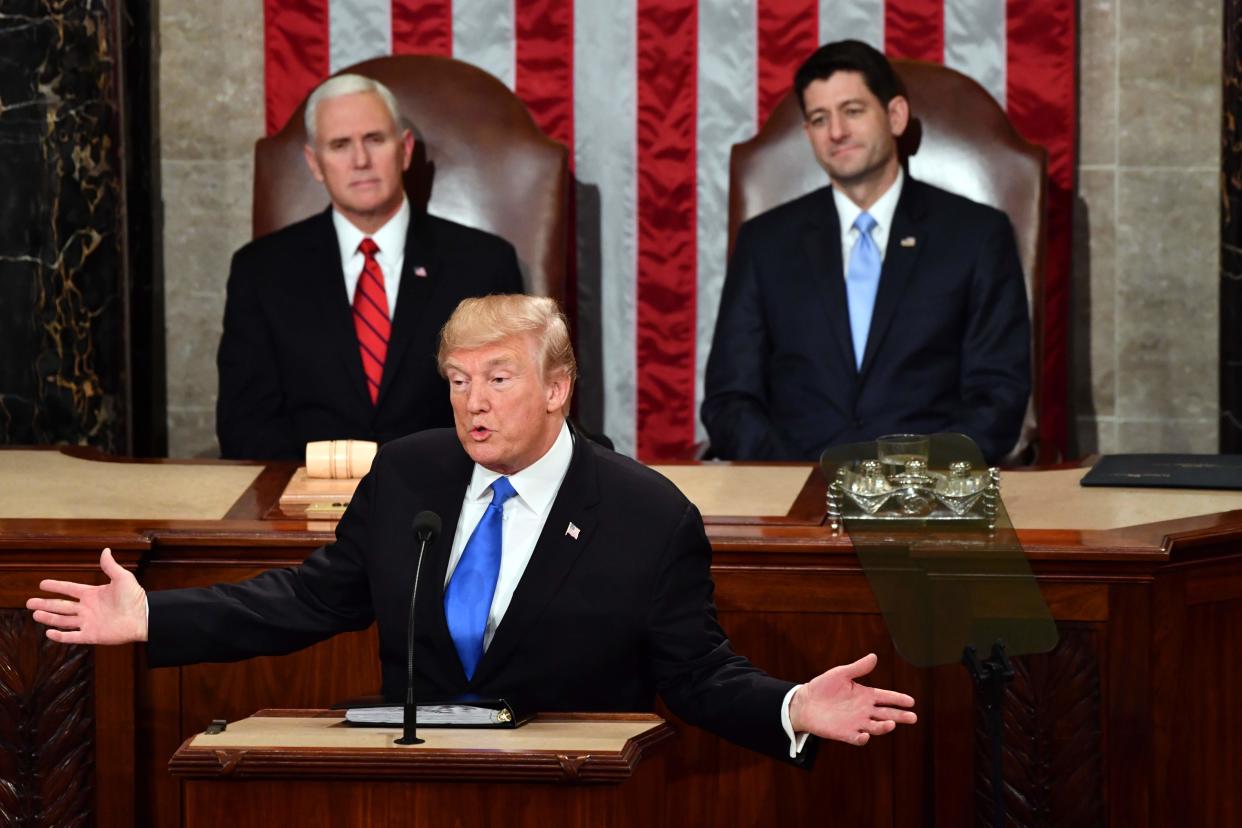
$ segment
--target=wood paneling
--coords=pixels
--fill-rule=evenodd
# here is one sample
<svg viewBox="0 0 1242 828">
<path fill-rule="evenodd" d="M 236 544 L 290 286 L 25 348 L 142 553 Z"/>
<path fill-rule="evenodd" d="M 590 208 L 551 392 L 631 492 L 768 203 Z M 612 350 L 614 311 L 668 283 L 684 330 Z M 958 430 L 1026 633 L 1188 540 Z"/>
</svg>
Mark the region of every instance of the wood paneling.
<svg viewBox="0 0 1242 828">
<path fill-rule="evenodd" d="M 21 609 L 0 610 L 0 823 L 7 825 L 82 825 L 90 823 L 93 810 L 96 753 L 95 738 L 95 713 L 92 703 L 93 649 L 85 647 L 64 647 L 46 640 L 40 627 Z"/>
<path fill-rule="evenodd" d="M 1007 824 L 1023 826 L 1054 825 L 1060 828 L 1090 827 L 1105 824 L 1103 753 L 1101 737 L 1100 631 L 1092 626 L 1061 624 L 1059 645 L 1051 653 L 1014 659 L 1015 677 L 1006 688 L 1003 719 L 1003 774 L 1005 779 Z M 976 710 L 974 764 L 976 824 L 994 826 L 989 733 L 983 712 Z"/>
<path fill-rule="evenodd" d="M 571 714 L 540 717 L 565 728 L 557 737 L 557 748 L 467 751 L 440 749 L 390 750 L 337 748 L 295 749 L 277 747 L 216 749 L 184 745 L 171 760 L 172 771 L 185 780 L 185 825 L 268 826 L 278 824 L 476 826 L 671 826 L 661 804 L 681 794 L 679 781 L 667 772 L 665 762 L 670 740 L 676 742 L 674 729 L 650 714 Z M 643 723 L 645 730 L 615 749 L 573 748 L 575 726 L 589 734 L 592 724 L 612 719 Z M 283 711 L 264 711 L 262 715 L 279 715 Z M 305 716 L 313 711 L 289 711 Z"/>
</svg>

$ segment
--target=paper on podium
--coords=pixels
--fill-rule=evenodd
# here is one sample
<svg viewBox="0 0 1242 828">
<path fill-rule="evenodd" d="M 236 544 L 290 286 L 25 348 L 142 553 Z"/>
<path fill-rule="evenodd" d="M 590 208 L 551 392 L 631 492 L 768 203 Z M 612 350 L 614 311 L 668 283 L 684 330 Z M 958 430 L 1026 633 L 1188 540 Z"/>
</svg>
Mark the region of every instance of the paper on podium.
<svg viewBox="0 0 1242 828">
<path fill-rule="evenodd" d="M 507 706 L 497 708 L 458 704 L 418 705 L 418 725 L 432 727 L 512 727 L 520 724 Z M 367 708 L 351 708 L 346 711 L 345 720 L 352 724 L 394 726 L 403 725 L 403 706 L 386 706 Z"/>
</svg>

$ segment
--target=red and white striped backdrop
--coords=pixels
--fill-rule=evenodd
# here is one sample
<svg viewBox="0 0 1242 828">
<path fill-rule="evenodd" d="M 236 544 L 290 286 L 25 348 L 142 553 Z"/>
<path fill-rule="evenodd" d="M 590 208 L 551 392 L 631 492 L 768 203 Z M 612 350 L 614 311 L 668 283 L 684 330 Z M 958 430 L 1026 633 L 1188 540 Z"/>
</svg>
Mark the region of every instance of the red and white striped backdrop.
<svg viewBox="0 0 1242 828">
<path fill-rule="evenodd" d="M 1046 298 L 1043 437 L 1056 445 L 1064 445 L 1070 235 L 1075 156 L 1075 0 L 265 0 L 266 125 L 274 133 L 313 86 L 326 75 L 356 62 L 384 54 L 429 53 L 448 55 L 479 65 L 512 87 L 545 131 L 570 147 L 579 188 L 598 193 L 598 205 L 579 202 L 579 260 L 600 269 L 597 304 L 603 356 L 604 428 L 620 449 L 646 459 L 673 453 L 703 438 L 697 418 L 703 372 L 726 264 L 727 162 L 731 144 L 751 137 L 789 87 L 795 66 L 819 43 L 851 36 L 867 41 L 893 56 L 942 62 L 974 77 L 999 100 L 1023 135 L 1049 149 L 1051 188 Z"/>
</svg>

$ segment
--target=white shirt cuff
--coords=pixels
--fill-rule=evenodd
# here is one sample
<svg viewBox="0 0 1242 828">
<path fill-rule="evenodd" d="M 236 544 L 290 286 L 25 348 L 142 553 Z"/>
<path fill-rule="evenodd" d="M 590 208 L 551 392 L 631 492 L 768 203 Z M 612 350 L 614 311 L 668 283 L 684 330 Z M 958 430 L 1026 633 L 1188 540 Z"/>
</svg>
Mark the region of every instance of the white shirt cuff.
<svg viewBox="0 0 1242 828">
<path fill-rule="evenodd" d="M 806 733 L 794 733 L 789 714 L 790 706 L 793 696 L 802 685 L 795 685 L 784 697 L 781 708 L 781 724 L 790 742 L 789 757 L 794 760 L 803 749 L 810 734 Z"/>
</svg>

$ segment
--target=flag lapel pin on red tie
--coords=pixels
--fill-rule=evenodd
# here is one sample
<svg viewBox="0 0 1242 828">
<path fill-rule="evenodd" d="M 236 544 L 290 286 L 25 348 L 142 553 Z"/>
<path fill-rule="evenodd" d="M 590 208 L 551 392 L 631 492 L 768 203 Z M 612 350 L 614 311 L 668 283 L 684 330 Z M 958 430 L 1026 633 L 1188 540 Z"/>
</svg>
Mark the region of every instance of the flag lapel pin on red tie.
<svg viewBox="0 0 1242 828">
<path fill-rule="evenodd" d="M 413 271 L 415 276 L 419 278 L 427 278 L 427 273 L 426 268 L 420 265 L 415 267 Z"/>
<path fill-rule="evenodd" d="M 567 527 L 565 534 L 576 541 L 579 537 L 581 530 L 572 522 L 570 522 Z"/>
</svg>

